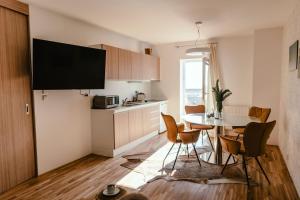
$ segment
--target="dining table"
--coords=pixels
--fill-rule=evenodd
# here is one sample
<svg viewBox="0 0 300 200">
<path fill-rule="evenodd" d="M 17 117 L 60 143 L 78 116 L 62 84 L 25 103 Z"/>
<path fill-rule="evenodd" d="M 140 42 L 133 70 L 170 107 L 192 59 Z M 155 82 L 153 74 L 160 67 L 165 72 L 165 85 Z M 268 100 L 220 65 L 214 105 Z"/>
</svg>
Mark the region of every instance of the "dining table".
<svg viewBox="0 0 300 200">
<path fill-rule="evenodd" d="M 214 126 L 215 128 L 213 140 L 214 150 L 212 150 L 208 152 L 200 154 L 200 158 L 204 161 L 212 164 L 221 165 L 225 164 L 225 160 L 229 155 L 228 153 L 222 152 L 222 147 L 221 145 L 219 136 L 225 134 L 225 127 L 232 127 L 234 126 L 239 127 L 243 127 L 247 125 L 248 123 L 253 122 L 260 122 L 259 118 L 252 117 L 245 115 L 228 114 L 224 113 L 221 118 L 207 117 L 209 116 L 205 113 L 196 113 L 192 114 L 188 114 L 184 116 L 183 115 L 183 120 L 189 123 L 197 125 L 203 125 Z M 235 162 L 235 160 L 233 159 L 229 161 L 229 165 Z"/>
</svg>

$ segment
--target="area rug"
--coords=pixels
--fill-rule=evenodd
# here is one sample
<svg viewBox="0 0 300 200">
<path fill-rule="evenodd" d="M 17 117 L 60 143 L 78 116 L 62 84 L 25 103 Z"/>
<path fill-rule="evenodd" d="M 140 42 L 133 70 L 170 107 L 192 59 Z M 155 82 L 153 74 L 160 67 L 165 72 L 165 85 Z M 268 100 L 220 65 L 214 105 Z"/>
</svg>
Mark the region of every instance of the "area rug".
<svg viewBox="0 0 300 200">
<path fill-rule="evenodd" d="M 163 167 L 163 160 L 166 153 L 158 152 L 143 152 L 135 154 L 127 155 L 123 156 L 127 161 L 120 165 L 137 173 L 142 173 L 147 183 L 150 183 L 157 180 L 162 179 L 166 181 L 187 181 L 202 184 L 224 184 L 228 183 L 241 184 L 246 184 L 245 177 L 243 172 L 242 165 L 238 162 L 232 165 L 228 165 L 222 176 L 221 174 L 222 166 L 215 165 L 211 164 L 201 161 L 201 168 L 198 162 L 194 153 L 191 152 L 190 156 L 185 155 L 186 152 L 182 151 L 180 156 L 178 158 L 174 170 L 172 170 L 173 165 L 175 156 L 173 152 L 168 158 Z M 204 148 L 197 148 L 198 155 L 211 150 L 210 149 Z M 176 148 L 175 151 L 176 154 Z"/>
</svg>

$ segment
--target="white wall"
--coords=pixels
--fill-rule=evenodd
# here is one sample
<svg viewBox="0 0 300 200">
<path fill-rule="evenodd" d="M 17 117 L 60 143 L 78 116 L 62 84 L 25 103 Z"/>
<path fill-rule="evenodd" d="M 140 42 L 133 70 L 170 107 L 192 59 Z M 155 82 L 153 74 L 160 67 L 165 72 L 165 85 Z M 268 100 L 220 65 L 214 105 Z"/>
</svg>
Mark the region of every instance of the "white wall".
<svg viewBox="0 0 300 200">
<path fill-rule="evenodd" d="M 43 102 L 41 98 L 41 91 L 35 91 L 34 94 L 36 125 L 37 156 L 38 168 L 38 174 L 43 173 L 91 153 L 91 138 L 90 97 L 85 97 L 80 95 L 78 90 L 65 90 L 63 91 L 46 91 L 49 95 Z M 30 26 L 31 38 L 37 38 L 67 43 L 86 46 L 103 43 L 135 51 L 141 51 L 145 47 L 149 47 L 149 45 L 131 38 L 117 34 L 113 32 L 51 12 L 35 6 L 30 6 Z M 120 98 L 131 97 L 135 90 L 143 91 L 147 94 L 151 94 L 151 87 L 150 83 L 132 83 L 113 81 L 106 81 L 106 90 L 98 90 L 92 91 L 92 94 L 113 94 L 120 95 Z"/>
<path fill-rule="evenodd" d="M 284 37 L 282 58 L 281 79 L 281 95 L 280 108 L 279 141 L 279 145 L 285 161 L 289 170 L 291 176 L 298 192 L 300 195 L 300 172 L 299 174 L 300 164 L 299 156 L 300 148 L 300 88 L 300 80 L 297 76 L 297 71 L 289 71 L 288 67 L 289 63 L 289 46 L 295 42 L 296 40 L 300 40 L 300 2 L 298 2 L 294 10 L 289 19 L 289 21 L 284 28 Z"/>
<path fill-rule="evenodd" d="M 279 112 L 280 90 L 281 67 L 282 57 L 282 40 L 283 28 L 270 28 L 268 29 L 263 29 L 255 31 L 254 36 L 254 52 L 253 85 L 253 89 L 252 104 L 261 107 L 270 107 L 272 110 L 268 121 L 275 120 L 279 121 Z M 276 125 L 269 139 L 268 143 L 273 144 L 278 144 L 278 125 Z"/>
<path fill-rule="evenodd" d="M 253 68 L 253 36 L 246 36 L 242 37 L 222 38 L 216 41 L 218 41 L 217 55 L 223 79 L 224 88 L 231 90 L 233 94 L 230 96 L 226 102 L 227 105 L 242 106 L 248 106 L 252 104 L 252 90 Z"/>
<path fill-rule="evenodd" d="M 168 99 L 168 112 L 175 117 L 176 121 L 180 121 L 180 63 L 180 59 L 184 53 L 184 49 L 179 49 L 174 46 L 174 44 L 170 44 L 166 45 L 160 45 L 155 47 L 156 52 L 160 58 L 160 81 L 152 83 L 151 92 L 153 98 L 162 99 Z"/>
<path fill-rule="evenodd" d="M 225 103 L 229 105 L 250 105 L 252 100 L 252 78 L 253 46 L 253 37 L 249 36 L 242 36 L 244 37 L 222 38 L 217 40 L 218 45 L 217 50 L 218 61 L 221 69 L 225 87 L 231 89 L 233 93 Z M 180 59 L 189 58 L 185 53 L 186 48 L 176 48 L 174 44 L 168 44 L 164 45 L 159 45 L 154 47 L 161 60 L 161 66 L 160 70 L 161 76 L 161 81 L 152 84 L 152 96 L 158 98 L 163 98 L 168 99 L 168 110 L 170 114 L 174 116 L 177 121 L 179 121 L 180 115 Z"/>
</svg>

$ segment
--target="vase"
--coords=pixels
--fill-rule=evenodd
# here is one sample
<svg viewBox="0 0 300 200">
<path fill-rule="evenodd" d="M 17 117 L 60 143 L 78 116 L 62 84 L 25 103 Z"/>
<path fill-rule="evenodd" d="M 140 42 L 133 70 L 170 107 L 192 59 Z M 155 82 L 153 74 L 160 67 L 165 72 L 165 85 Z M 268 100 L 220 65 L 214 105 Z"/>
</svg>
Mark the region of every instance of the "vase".
<svg viewBox="0 0 300 200">
<path fill-rule="evenodd" d="M 217 108 L 215 114 L 215 118 L 218 119 L 222 119 L 222 112 L 223 106 L 222 102 L 217 102 L 216 105 L 217 103 Z"/>
<path fill-rule="evenodd" d="M 222 112 L 220 112 L 216 110 L 214 114 L 215 119 L 222 119 Z"/>
</svg>

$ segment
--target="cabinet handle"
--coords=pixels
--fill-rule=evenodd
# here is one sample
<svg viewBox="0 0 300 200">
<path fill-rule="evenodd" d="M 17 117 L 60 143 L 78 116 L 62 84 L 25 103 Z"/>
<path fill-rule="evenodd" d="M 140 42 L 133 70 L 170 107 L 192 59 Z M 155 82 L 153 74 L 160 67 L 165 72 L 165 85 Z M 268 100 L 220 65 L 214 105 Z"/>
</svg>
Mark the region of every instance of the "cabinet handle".
<svg viewBox="0 0 300 200">
<path fill-rule="evenodd" d="M 27 104 L 25 105 L 26 109 L 26 115 L 29 115 L 30 114 L 29 109 L 29 104 Z"/>
</svg>

